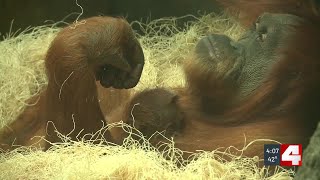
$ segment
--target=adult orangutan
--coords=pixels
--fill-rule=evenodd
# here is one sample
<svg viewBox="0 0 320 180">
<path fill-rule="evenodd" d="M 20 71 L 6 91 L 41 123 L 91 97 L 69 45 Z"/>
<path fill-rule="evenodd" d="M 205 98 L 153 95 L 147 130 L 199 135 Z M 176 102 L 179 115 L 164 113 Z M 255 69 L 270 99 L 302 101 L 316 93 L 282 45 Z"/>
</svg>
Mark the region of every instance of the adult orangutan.
<svg viewBox="0 0 320 180">
<path fill-rule="evenodd" d="M 176 147 L 193 152 L 198 149 L 209 150 L 233 145 L 239 148 L 243 146 L 245 134 L 247 141 L 259 138 L 276 140 L 285 143 L 307 143 L 320 117 L 318 110 L 320 106 L 320 52 L 317 47 L 320 38 L 318 34 L 320 21 L 314 4 L 306 1 L 296 5 L 296 1 L 286 1 L 287 5 L 293 5 L 296 9 L 282 7 L 275 1 L 268 1 L 265 9 L 263 2 L 257 5 L 262 13 L 244 35 L 236 42 L 226 36 L 217 34 L 207 35 L 197 43 L 194 54 L 184 65 L 187 83 L 186 87 L 171 90 L 159 89 L 148 90 L 132 95 L 128 89 L 136 85 L 140 77 L 144 62 L 143 53 L 129 26 L 122 18 L 96 17 L 86 19 L 84 24 L 64 28 L 56 37 L 47 53 L 46 66 L 49 84 L 40 95 L 40 100 L 36 106 L 26 108 L 16 121 L 10 126 L 12 130 L 3 130 L 1 142 L 10 145 L 15 137 L 18 143 L 24 145 L 28 144 L 27 139 L 45 126 L 51 120 L 59 132 L 74 139 L 81 138 L 87 133 L 93 133 L 101 127 L 105 115 L 106 122 L 124 121 L 130 124 L 134 123 L 138 124 L 137 128 L 147 135 L 154 131 L 169 130 L 166 136 L 174 136 Z M 117 130 L 104 133 L 105 138 L 119 143 L 126 135 Z M 247 151 L 247 155 L 263 155 L 263 144 L 257 144 Z M 60 141 L 50 125 L 46 137 L 51 143 Z M 272 12 L 273 6 L 277 14 L 264 12 Z M 249 6 L 251 1 L 242 1 Z M 98 99 L 104 99 L 99 106 Z"/>
<path fill-rule="evenodd" d="M 320 63 L 318 59 L 320 55 L 317 45 L 319 41 L 320 21 L 316 11 L 318 6 L 311 1 L 298 2 L 294 1 L 270 1 L 266 3 L 258 1 L 241 1 L 240 5 L 234 7 L 249 7 L 253 9 L 261 9 L 260 13 L 274 10 L 278 13 L 264 13 L 255 20 L 244 35 L 236 42 L 226 36 L 217 34 L 209 35 L 200 40 L 195 48 L 194 55 L 184 66 L 188 84 L 185 88 L 176 90 L 178 106 L 184 115 L 182 121 L 184 126 L 176 129 L 181 133 L 175 136 L 175 146 L 186 150 L 193 151 L 197 149 L 208 150 L 231 145 L 241 148 L 244 144 L 244 135 L 248 142 L 255 139 L 273 139 L 285 143 L 302 143 L 305 148 L 320 118 L 318 110 L 320 106 Z M 250 155 L 263 155 L 263 145 L 257 143 L 244 153 Z M 256 16 L 255 12 L 253 15 L 243 15 L 245 24 L 251 18 Z M 136 123 L 143 124 L 149 119 L 135 118 Z M 123 111 L 127 116 L 129 123 L 131 114 Z M 110 133 L 116 137 L 120 134 Z M 166 128 L 158 128 L 159 132 Z M 127 108 L 134 109 L 133 105 Z"/>
</svg>

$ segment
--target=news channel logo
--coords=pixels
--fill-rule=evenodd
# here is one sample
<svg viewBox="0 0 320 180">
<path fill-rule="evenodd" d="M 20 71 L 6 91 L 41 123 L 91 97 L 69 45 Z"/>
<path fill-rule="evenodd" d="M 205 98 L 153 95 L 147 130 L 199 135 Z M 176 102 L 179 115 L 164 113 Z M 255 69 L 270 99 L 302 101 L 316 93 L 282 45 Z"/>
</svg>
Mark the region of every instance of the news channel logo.
<svg viewBox="0 0 320 180">
<path fill-rule="evenodd" d="M 272 166 L 274 165 L 287 166 L 301 166 L 302 164 L 302 144 L 265 144 L 264 147 L 264 165 L 268 165 Z"/>
</svg>

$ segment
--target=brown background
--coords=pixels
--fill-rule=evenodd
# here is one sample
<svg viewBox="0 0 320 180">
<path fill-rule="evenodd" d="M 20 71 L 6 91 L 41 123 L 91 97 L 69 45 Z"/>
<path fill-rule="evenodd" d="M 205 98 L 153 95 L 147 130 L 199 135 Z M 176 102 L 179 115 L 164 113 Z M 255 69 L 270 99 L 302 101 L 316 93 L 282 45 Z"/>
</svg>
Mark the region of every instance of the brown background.
<svg viewBox="0 0 320 180">
<path fill-rule="evenodd" d="M 162 17 L 181 16 L 188 14 L 199 15 L 199 13 L 210 12 L 219 12 L 219 8 L 214 0 L 78 0 L 79 4 L 84 8 L 84 14 L 82 18 L 95 15 L 101 15 L 124 16 L 130 21 L 135 20 L 141 20 L 154 19 Z M 3 35 L 9 31 L 10 24 L 13 18 L 14 19 L 13 28 L 14 31 L 20 28 L 25 28 L 30 25 L 34 26 L 43 24 L 45 20 L 52 20 L 57 21 L 61 20 L 72 12 L 81 12 L 80 8 L 76 5 L 75 0 L 0 0 L 0 33 Z M 67 19 L 68 22 L 76 20 L 76 14 Z"/>
</svg>

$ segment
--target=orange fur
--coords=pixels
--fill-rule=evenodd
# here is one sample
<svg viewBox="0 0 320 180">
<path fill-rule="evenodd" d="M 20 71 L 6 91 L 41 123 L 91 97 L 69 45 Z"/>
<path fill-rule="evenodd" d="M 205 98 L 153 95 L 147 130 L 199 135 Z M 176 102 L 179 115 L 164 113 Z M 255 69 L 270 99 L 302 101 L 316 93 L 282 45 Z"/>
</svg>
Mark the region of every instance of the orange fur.
<svg viewBox="0 0 320 180">
<path fill-rule="evenodd" d="M 236 103 L 230 103 L 235 91 L 232 84 L 221 80 L 220 76 L 203 72 L 200 65 L 191 61 L 185 67 L 188 85 L 182 89 L 173 89 L 179 98 L 174 103 L 184 115 L 185 126 L 175 127 L 177 131 L 181 131 L 175 138 L 176 146 L 185 150 L 194 151 L 199 149 L 206 150 L 212 150 L 222 146 L 234 145 L 239 148 L 243 147 L 244 134 L 248 141 L 258 138 L 268 138 L 277 140 L 283 143 L 301 143 L 306 144 L 315 127 L 316 122 L 320 119 L 317 107 L 320 107 L 320 66 L 318 45 L 319 41 L 320 23 L 315 12 L 315 7 L 312 12 L 305 10 L 311 8 L 311 0 L 301 4 L 294 0 L 282 1 L 270 1 L 266 2 L 258 1 L 241 0 L 235 5 L 240 11 L 244 11 L 248 8 L 257 10 L 245 17 L 249 23 L 262 12 L 271 10 L 277 12 L 297 14 L 305 18 L 305 22 L 300 26 L 296 27 L 297 32 L 283 48 L 278 50 L 278 54 L 283 55 L 273 67 L 271 73 L 267 78 L 267 83 L 263 83 L 248 97 Z M 18 136 L 19 143 L 25 145 L 28 137 L 32 136 L 38 128 L 35 124 L 42 124 L 48 121 L 53 121 L 60 132 L 67 135 L 73 128 L 72 118 L 73 114 L 77 128 L 71 136 L 74 140 L 77 134 L 91 133 L 99 129 L 106 114 L 112 123 L 117 119 L 131 123 L 128 119 L 128 111 L 132 109 L 132 103 L 139 94 L 134 94 L 129 90 L 119 90 L 108 88 L 102 88 L 95 80 L 90 67 L 96 68 L 99 62 L 93 60 L 87 63 L 88 58 L 84 50 L 89 47 L 96 39 L 84 39 L 82 35 L 86 33 L 95 33 L 95 29 L 101 28 L 104 23 L 111 24 L 118 28 L 119 37 L 128 33 L 129 26 L 121 20 L 117 20 L 106 18 L 87 19 L 88 26 L 80 25 L 74 29 L 66 28 L 59 33 L 48 52 L 46 60 L 46 65 L 49 85 L 40 96 L 40 100 L 36 106 L 27 108 L 20 116 L 17 121 L 10 125 L 14 130 L 14 136 Z M 246 154 L 252 156 L 263 151 L 260 143 L 250 149 Z M 118 142 L 123 136 L 122 132 L 112 129 L 111 134 Z M 54 142 L 60 141 L 53 134 L 53 129 L 49 128 L 47 139 Z M 147 113 L 145 117 L 137 120 L 144 124 L 148 124 L 152 128 L 158 124 L 147 123 L 149 117 Z M 202 111 L 203 102 L 215 111 L 210 114 Z M 89 53 L 104 52 L 103 46 L 89 49 Z M 115 40 L 117 45 L 125 51 L 125 45 L 129 41 L 123 41 Z M 26 131 L 22 130 L 28 122 L 32 122 Z M 145 101 L 146 105 L 152 105 L 155 101 Z M 161 98 L 162 94 L 156 93 L 152 96 Z M 106 139 L 112 140 L 111 135 L 106 133 Z M 296 3 L 301 7 L 310 7 L 297 10 Z M 292 75 L 297 72 L 301 73 L 299 77 Z M 167 130 L 165 125 L 159 129 Z M 0 137 L 0 143 L 4 139 Z M 293 79 L 297 77 L 301 79 Z"/>
<path fill-rule="evenodd" d="M 251 25 L 257 18 L 260 15 L 265 12 L 274 13 L 287 13 L 297 15 L 302 17 L 309 18 L 319 17 L 320 13 L 319 12 L 319 7 L 317 7 L 315 0 L 259 0 L 218 0 L 219 3 L 226 8 L 232 13 L 239 14 L 240 21 L 247 26 Z"/>
</svg>

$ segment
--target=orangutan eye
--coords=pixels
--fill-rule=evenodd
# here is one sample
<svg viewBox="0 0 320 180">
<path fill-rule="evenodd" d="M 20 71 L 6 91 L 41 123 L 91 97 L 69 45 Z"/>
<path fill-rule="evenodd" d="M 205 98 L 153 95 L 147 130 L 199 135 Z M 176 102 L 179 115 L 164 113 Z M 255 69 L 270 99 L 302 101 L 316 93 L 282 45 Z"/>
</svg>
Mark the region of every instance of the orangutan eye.
<svg viewBox="0 0 320 180">
<path fill-rule="evenodd" d="M 267 33 L 258 32 L 258 35 L 257 40 L 262 41 L 262 42 L 266 40 L 267 36 Z"/>
<path fill-rule="evenodd" d="M 262 42 L 266 40 L 267 36 L 267 27 L 263 26 L 262 27 L 259 23 L 255 23 L 255 32 L 256 30 L 258 37 L 257 35 L 257 40 L 261 41 Z"/>
<path fill-rule="evenodd" d="M 257 21 L 254 25 L 255 30 L 258 30 L 259 28 L 259 23 Z"/>
<path fill-rule="evenodd" d="M 267 36 L 267 28 L 264 26 L 260 24 L 261 16 L 260 16 L 254 24 L 254 29 L 257 33 L 258 34 L 257 39 L 258 40 L 262 42 L 266 40 Z"/>
</svg>

